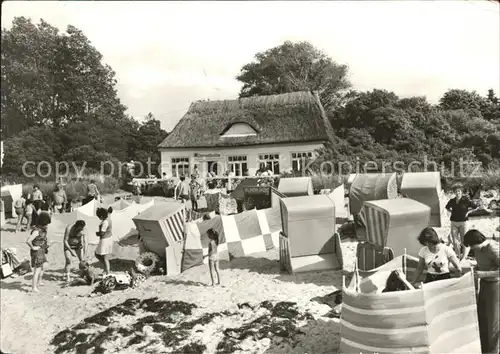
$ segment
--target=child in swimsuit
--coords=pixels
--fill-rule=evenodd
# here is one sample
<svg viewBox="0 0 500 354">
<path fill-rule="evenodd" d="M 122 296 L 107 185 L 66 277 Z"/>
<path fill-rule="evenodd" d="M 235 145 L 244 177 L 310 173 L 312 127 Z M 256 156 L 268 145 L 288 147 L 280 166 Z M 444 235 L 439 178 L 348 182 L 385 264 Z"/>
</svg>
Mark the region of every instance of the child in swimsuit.
<svg viewBox="0 0 500 354">
<path fill-rule="evenodd" d="M 47 228 L 51 221 L 50 215 L 43 213 L 38 216 L 38 224 L 31 233 L 27 241 L 28 246 L 30 247 L 31 263 L 34 272 L 32 282 L 32 288 L 33 292 L 38 292 L 38 286 L 43 285 L 42 278 L 43 276 L 44 266 L 47 262 L 47 258 L 46 255 L 48 252 Z"/>
<path fill-rule="evenodd" d="M 212 284 L 214 287 L 214 278 L 213 273 L 215 272 L 217 279 L 217 285 L 220 285 L 220 278 L 218 270 L 218 249 L 217 251 L 219 240 L 219 234 L 212 229 L 208 229 L 207 233 L 209 240 L 208 251 L 209 263 L 209 267 Z"/>
</svg>

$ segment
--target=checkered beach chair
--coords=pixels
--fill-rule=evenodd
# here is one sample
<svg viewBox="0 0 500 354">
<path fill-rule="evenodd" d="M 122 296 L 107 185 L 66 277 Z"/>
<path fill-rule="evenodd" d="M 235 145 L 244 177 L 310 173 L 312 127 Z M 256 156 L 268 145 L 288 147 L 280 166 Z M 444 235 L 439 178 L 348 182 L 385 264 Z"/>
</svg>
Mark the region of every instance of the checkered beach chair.
<svg viewBox="0 0 500 354">
<path fill-rule="evenodd" d="M 228 260 L 270 250 L 279 247 L 279 233 L 282 227 L 276 221 L 280 209 L 266 209 L 262 210 L 253 210 L 234 215 L 222 216 L 218 215 L 212 219 L 196 223 L 192 222 L 186 225 L 186 237 L 182 268 L 183 271 L 202 263 L 207 262 L 207 258 L 203 259 L 203 256 L 208 254 L 208 242 L 207 231 L 211 228 L 219 233 L 219 258 Z"/>
</svg>

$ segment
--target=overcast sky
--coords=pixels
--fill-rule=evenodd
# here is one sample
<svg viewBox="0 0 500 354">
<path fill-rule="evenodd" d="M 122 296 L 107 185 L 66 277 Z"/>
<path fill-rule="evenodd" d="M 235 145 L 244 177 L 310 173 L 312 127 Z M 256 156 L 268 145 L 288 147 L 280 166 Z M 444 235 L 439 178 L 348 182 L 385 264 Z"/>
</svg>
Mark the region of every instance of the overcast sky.
<svg viewBox="0 0 500 354">
<path fill-rule="evenodd" d="M 404 1 L 240 2 L 134 2 L 68 1 L 52 2 L 8 1 L 2 3 L 2 26 L 9 28 L 14 17 L 25 16 L 38 23 L 41 18 L 64 31 L 69 23 L 81 29 L 103 56 L 103 60 L 117 72 L 118 95 L 133 117 L 142 117 L 150 111 L 161 120 L 163 129 L 171 130 L 193 101 L 201 99 L 235 99 L 242 85 L 234 79 L 243 65 L 251 61 L 256 53 L 280 44 L 286 40 L 306 40 L 323 50 L 337 62 L 349 64 L 351 81 L 355 89 L 364 90 L 379 88 L 391 90 L 400 96 L 424 95 L 433 103 L 449 88 L 476 90 L 484 95 L 490 87 L 500 92 L 500 28 L 498 3 L 483 1 Z"/>
</svg>

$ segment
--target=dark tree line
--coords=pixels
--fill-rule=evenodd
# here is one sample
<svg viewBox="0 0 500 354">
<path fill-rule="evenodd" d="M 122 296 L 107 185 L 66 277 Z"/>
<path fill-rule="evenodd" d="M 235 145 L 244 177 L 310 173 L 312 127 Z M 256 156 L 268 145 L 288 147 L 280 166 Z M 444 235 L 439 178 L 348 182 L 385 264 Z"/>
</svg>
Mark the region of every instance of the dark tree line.
<svg viewBox="0 0 500 354">
<path fill-rule="evenodd" d="M 357 158 L 361 162 L 376 161 L 380 167 L 382 161 L 422 161 L 424 156 L 429 160 L 449 166 L 458 164 L 460 159 L 482 163 L 483 167 L 500 171 L 500 103 L 494 91 L 490 90 L 483 96 L 476 92 L 456 89 L 451 89 L 444 93 L 437 105 L 430 104 L 425 97 L 400 98 L 395 93 L 380 89 L 367 92 L 358 92 L 350 89 L 351 85 L 347 79 L 348 67 L 337 63 L 320 50 L 307 42 L 294 43 L 286 42 L 279 46 L 257 54 L 254 61 L 244 66 L 237 79 L 244 83 L 239 97 L 274 94 L 304 90 L 317 90 L 335 132 L 335 141 L 323 151 L 323 160 L 352 161 Z"/>
<path fill-rule="evenodd" d="M 20 17 L 14 20 L 12 29 L 2 31 L 1 88 L 2 138 L 5 142 L 4 173 L 19 174 L 24 161 L 68 161 L 80 164 L 87 160 L 86 167 L 98 169 L 102 161 L 134 161 L 145 162 L 150 158 L 159 164 L 160 157 L 156 146 L 168 135 L 150 112 L 142 124 L 126 114 L 126 108 L 117 96 L 115 72 L 102 62 L 102 56 L 81 31 L 70 25 L 64 34 L 42 20 L 36 25 L 26 18 Z M 267 95 L 304 90 L 317 90 L 335 132 L 335 141 L 322 151 L 323 158 L 335 161 L 389 161 L 394 160 L 403 161 L 422 160 L 424 155 L 430 160 L 450 166 L 461 158 L 482 163 L 485 168 L 500 170 L 500 103 L 493 89 L 483 95 L 465 90 L 451 89 L 444 93 L 437 105 L 430 104 L 425 97 L 400 98 L 395 93 L 380 89 L 364 92 L 352 91 L 348 76 L 348 66 L 337 62 L 308 42 L 286 43 L 257 54 L 254 61 L 243 66 L 237 80 L 243 83 L 240 96 Z"/>
</svg>

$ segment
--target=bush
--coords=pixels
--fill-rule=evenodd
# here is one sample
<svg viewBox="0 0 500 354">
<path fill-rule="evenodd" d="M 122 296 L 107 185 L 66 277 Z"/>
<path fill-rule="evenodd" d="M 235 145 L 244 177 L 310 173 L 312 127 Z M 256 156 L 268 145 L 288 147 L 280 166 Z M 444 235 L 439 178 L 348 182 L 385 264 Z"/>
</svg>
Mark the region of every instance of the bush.
<svg viewBox="0 0 500 354">
<path fill-rule="evenodd" d="M 145 196 L 165 196 L 163 187 L 160 183 L 157 183 L 153 184 L 149 184 L 145 186 L 141 186 L 142 190 L 142 194 Z"/>
<path fill-rule="evenodd" d="M 157 182 L 153 184 L 147 184 L 145 189 L 145 185 L 141 185 L 142 194 L 145 196 L 153 196 L 170 197 L 174 196 L 175 185 L 174 181 L 170 180 L 163 180 Z M 132 188 L 135 189 L 134 185 Z"/>
<path fill-rule="evenodd" d="M 489 168 L 481 172 L 480 176 L 462 177 L 450 177 L 442 179 L 442 188 L 447 192 L 451 192 L 454 185 L 458 183 L 462 184 L 465 190 L 474 190 L 480 186 L 482 190 L 495 190 L 500 191 L 500 168 L 496 167 L 497 168 Z"/>
<path fill-rule="evenodd" d="M 330 189 L 334 189 L 341 185 L 342 181 L 338 175 L 313 175 L 312 177 L 311 175 L 313 187 L 314 190 Z"/>
</svg>

